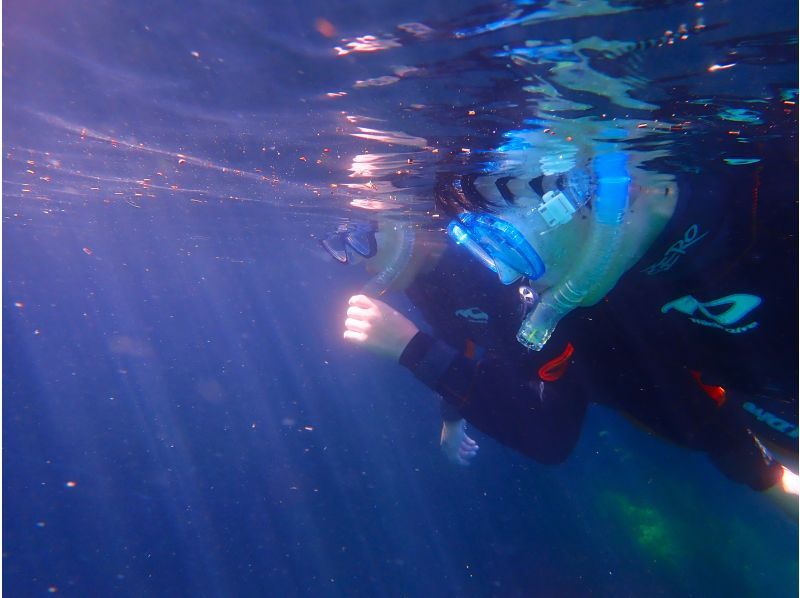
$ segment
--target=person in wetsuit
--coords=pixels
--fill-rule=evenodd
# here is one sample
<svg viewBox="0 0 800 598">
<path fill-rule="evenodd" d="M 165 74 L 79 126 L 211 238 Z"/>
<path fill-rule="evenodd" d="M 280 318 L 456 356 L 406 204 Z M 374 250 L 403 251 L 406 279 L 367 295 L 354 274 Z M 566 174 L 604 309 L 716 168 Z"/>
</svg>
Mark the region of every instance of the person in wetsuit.
<svg viewBox="0 0 800 598">
<path fill-rule="evenodd" d="M 764 423 L 758 434 L 796 452 L 797 429 L 790 408 L 783 413 L 772 405 L 769 421 L 755 400 L 770 386 L 789 405 L 796 405 L 796 375 L 791 383 L 792 366 L 781 367 L 797 349 L 790 333 L 782 344 L 774 342 L 780 305 L 758 309 L 767 296 L 781 300 L 772 276 L 745 281 L 736 275 L 754 266 L 742 257 L 744 245 L 721 226 L 726 219 L 703 218 L 677 204 L 677 187 L 672 181 L 649 178 L 633 169 L 631 189 L 617 205 L 620 223 L 611 233 L 594 222 L 605 207 L 597 198 L 555 197 L 573 210 L 569 217 L 544 204 L 571 182 L 550 174 L 523 180 L 511 177 L 454 177 L 437 185 L 437 207 L 452 215 L 494 212 L 499 218 L 477 222 L 462 217 L 450 234 L 460 245 L 474 244 L 472 260 L 456 244 L 443 250 L 417 242 L 406 269 L 414 274 L 405 291 L 433 330 L 429 335 L 379 299 L 362 294 L 351 297 L 344 338 L 388 354 L 444 398 L 443 416 L 452 424 L 463 418 L 488 435 L 539 462 L 554 464 L 563 461 L 577 443 L 588 400 L 611 406 L 665 438 L 689 448 L 704 451 L 726 476 L 757 490 L 791 490 L 796 477 L 771 457 L 751 428 Z M 603 188 L 603 181 L 625 179 L 618 167 L 594 170 L 593 183 L 577 194 L 619 200 L 623 194 Z M 612 256 L 583 258 L 584 240 L 595 235 L 613 248 Z M 565 290 L 576 292 L 575 312 L 557 304 Z M 711 271 L 703 255 L 734 255 Z M 527 227 L 535 212 L 559 226 Z M 561 313 L 536 317 L 537 304 Z M 547 276 L 537 270 L 536 257 L 547 265 Z M 739 253 L 730 254 L 729 245 L 738 243 Z M 763 382 L 777 371 L 787 375 Z"/>
</svg>

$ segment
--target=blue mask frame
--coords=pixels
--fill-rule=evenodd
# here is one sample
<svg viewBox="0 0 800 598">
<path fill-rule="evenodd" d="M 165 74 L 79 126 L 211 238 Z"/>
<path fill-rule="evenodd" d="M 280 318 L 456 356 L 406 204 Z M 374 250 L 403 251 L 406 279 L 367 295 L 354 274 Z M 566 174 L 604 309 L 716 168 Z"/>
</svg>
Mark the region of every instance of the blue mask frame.
<svg viewBox="0 0 800 598">
<path fill-rule="evenodd" d="M 489 214 L 462 213 L 448 225 L 447 233 L 457 244 L 465 247 L 488 268 L 497 273 L 502 283 L 508 285 L 518 280 L 523 276 L 533 280 L 540 278 L 545 272 L 545 264 L 539 255 L 516 227 L 506 221 Z"/>
</svg>

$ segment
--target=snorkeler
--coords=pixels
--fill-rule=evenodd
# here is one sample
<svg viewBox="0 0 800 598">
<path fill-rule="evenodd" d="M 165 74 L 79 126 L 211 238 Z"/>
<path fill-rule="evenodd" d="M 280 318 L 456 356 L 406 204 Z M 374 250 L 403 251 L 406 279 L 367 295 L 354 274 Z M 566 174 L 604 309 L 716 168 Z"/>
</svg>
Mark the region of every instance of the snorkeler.
<svg viewBox="0 0 800 598">
<path fill-rule="evenodd" d="M 797 492 L 797 476 L 772 457 L 761 440 L 767 438 L 796 456 L 797 430 L 789 415 L 771 414 L 784 424 L 764 426 L 757 437 L 742 420 L 742 413 L 758 414 L 750 368 L 743 364 L 754 351 L 780 351 L 757 323 L 762 293 L 740 291 L 731 275 L 717 277 L 711 296 L 707 276 L 695 278 L 691 259 L 684 257 L 703 239 L 708 247 L 722 242 L 711 233 L 712 219 L 688 223 L 673 216 L 678 205 L 677 186 L 670 177 L 646 171 L 617 151 L 589 159 L 578 159 L 570 169 L 529 171 L 523 176 L 444 176 L 436 186 L 437 208 L 453 218 L 446 232 L 452 244 L 428 243 L 420 232 L 410 244 L 402 226 L 388 226 L 374 258 L 380 273 L 389 271 L 393 289 L 405 291 L 434 333 L 424 333 L 408 318 L 368 292 L 349 298 L 344 339 L 396 360 L 442 397 L 451 414 L 444 417 L 466 462 L 475 452 L 465 440 L 462 418 L 491 437 L 541 463 L 554 464 L 565 460 L 576 444 L 589 400 L 611 406 L 656 434 L 691 449 L 702 450 L 728 478 L 781 498 Z M 796 388 L 782 388 L 786 398 L 796 397 Z M 722 347 L 733 339 L 733 349 Z M 655 282 L 663 272 L 665 283 Z"/>
</svg>

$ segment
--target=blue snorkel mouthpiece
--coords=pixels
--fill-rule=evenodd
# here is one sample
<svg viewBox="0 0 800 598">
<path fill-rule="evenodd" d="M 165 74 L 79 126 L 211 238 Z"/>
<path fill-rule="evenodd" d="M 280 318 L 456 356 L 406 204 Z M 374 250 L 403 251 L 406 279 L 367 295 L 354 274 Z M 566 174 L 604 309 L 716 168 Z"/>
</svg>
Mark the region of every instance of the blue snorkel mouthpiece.
<svg viewBox="0 0 800 598">
<path fill-rule="evenodd" d="M 502 283 L 506 285 L 511 284 L 523 276 L 532 279 L 540 278 L 545 272 L 544 262 L 518 229 L 510 223 L 489 214 L 480 214 L 462 213 L 448 227 L 447 233 L 457 244 L 465 247 L 488 268 L 497 273 Z"/>
</svg>

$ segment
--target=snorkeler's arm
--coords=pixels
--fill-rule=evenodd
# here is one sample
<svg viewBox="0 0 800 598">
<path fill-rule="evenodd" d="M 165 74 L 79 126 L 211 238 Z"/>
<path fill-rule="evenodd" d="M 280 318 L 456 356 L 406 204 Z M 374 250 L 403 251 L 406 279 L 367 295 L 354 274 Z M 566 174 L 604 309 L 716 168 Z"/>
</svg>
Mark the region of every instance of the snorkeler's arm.
<svg viewBox="0 0 800 598">
<path fill-rule="evenodd" d="M 429 387 L 437 392 L 471 424 L 503 443 L 542 463 L 559 463 L 569 455 L 578 437 L 586 407 L 586 399 L 574 392 L 563 392 L 563 381 L 549 384 L 531 382 L 524 369 L 490 354 L 479 360 L 470 358 L 430 335 L 420 332 L 412 322 L 384 302 L 360 294 L 350 298 L 344 334 L 345 340 L 397 360 Z"/>
<path fill-rule="evenodd" d="M 569 455 L 579 435 L 587 402 L 575 393 L 565 392 L 563 385 L 532 382 L 522 369 L 491 355 L 478 360 L 470 358 L 424 332 L 417 332 L 400 356 L 400 363 L 457 409 L 464 418 L 479 429 L 505 444 L 542 463 L 559 463 Z"/>
</svg>

